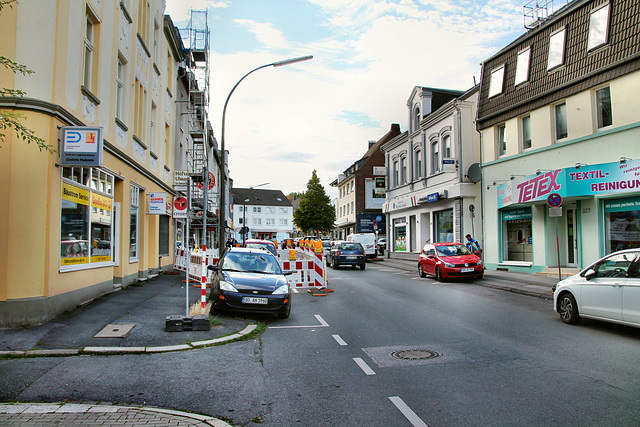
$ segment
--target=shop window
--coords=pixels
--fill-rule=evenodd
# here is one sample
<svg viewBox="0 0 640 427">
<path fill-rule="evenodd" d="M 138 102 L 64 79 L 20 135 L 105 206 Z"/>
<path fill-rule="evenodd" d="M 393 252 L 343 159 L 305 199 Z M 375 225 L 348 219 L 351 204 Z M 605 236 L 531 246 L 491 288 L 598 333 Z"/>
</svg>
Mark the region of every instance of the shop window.
<svg viewBox="0 0 640 427">
<path fill-rule="evenodd" d="M 562 103 L 554 106 L 555 130 L 555 139 L 560 140 L 568 137 L 567 113 L 566 112 L 566 103 Z"/>
<path fill-rule="evenodd" d="M 63 172 L 61 204 L 61 217 L 60 266 L 62 271 L 80 267 L 110 265 L 113 261 L 113 224 L 112 205 L 114 176 L 96 168 L 80 168 L 64 167 Z"/>
<path fill-rule="evenodd" d="M 527 46 L 527 48 L 519 52 L 517 58 L 515 81 L 516 86 L 523 83 L 527 82 L 529 78 L 531 48 Z"/>
<path fill-rule="evenodd" d="M 549 48 L 547 69 L 551 70 L 564 64 L 565 38 L 565 28 L 562 28 L 550 36 L 549 44 Z"/>
<path fill-rule="evenodd" d="M 505 67 L 504 64 L 498 68 L 494 69 L 491 73 L 490 77 L 489 92 L 488 97 L 491 98 L 500 94 L 503 92 L 503 88 Z"/>
<path fill-rule="evenodd" d="M 140 200 L 140 196 L 141 188 L 132 183 L 130 187 L 130 223 L 129 246 L 129 262 L 137 262 L 139 258 L 139 242 Z"/>
<path fill-rule="evenodd" d="M 394 239 L 395 245 L 394 247 L 396 252 L 406 252 L 406 221 L 403 217 L 399 219 L 393 219 L 394 225 Z"/>
<path fill-rule="evenodd" d="M 166 215 L 159 215 L 159 256 L 170 256 L 170 243 L 169 234 L 170 226 L 170 216 Z"/>
<path fill-rule="evenodd" d="M 612 116 L 612 112 L 610 90 L 609 86 L 601 88 L 595 91 L 596 103 L 596 114 L 597 128 L 599 129 L 607 127 L 613 124 Z"/>
<path fill-rule="evenodd" d="M 523 208 L 519 209 L 502 211 L 502 228 L 503 250 L 502 257 L 503 261 L 526 262 L 533 262 L 532 216 L 531 212 L 531 208 Z"/>
<path fill-rule="evenodd" d="M 604 205 L 605 219 L 605 247 L 606 253 L 611 253 L 619 250 L 635 248 L 640 248 L 640 197 L 631 197 L 633 198 L 615 199 L 606 200 Z"/>
<path fill-rule="evenodd" d="M 590 50 L 597 48 L 607 43 L 608 39 L 609 15 L 609 3 L 605 3 L 591 12 L 589 24 L 589 32 L 587 49 Z"/>
<path fill-rule="evenodd" d="M 434 230 L 435 242 L 454 242 L 453 221 L 453 209 L 449 209 L 444 211 L 434 212 Z"/>
</svg>

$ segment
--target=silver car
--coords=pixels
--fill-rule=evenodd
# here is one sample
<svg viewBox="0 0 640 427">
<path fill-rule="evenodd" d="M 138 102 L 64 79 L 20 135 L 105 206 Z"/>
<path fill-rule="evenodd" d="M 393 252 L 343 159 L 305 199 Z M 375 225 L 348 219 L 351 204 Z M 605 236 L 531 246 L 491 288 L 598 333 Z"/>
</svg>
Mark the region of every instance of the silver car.
<svg viewBox="0 0 640 427">
<path fill-rule="evenodd" d="M 602 258 L 579 273 L 559 282 L 554 288 L 554 308 L 564 323 L 575 324 L 582 318 L 586 318 L 617 323 L 636 327 L 640 327 L 640 248 L 635 248 L 613 253 Z"/>
</svg>

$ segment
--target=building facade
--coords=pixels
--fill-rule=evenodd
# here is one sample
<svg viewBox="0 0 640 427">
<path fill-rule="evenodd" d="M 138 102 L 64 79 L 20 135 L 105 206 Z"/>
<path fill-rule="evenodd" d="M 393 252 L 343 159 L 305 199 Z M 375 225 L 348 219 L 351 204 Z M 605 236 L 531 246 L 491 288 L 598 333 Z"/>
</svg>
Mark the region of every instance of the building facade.
<svg viewBox="0 0 640 427">
<path fill-rule="evenodd" d="M 486 267 L 528 272 L 563 269 L 574 272 L 610 252 L 640 245 L 640 160 L 640 101 L 637 96 L 640 85 L 640 29 L 637 24 L 638 1 L 575 0 L 548 18 L 535 23 L 529 31 L 483 63 L 477 125 L 482 135 L 482 162 L 485 263 Z"/>
<path fill-rule="evenodd" d="M 279 190 L 273 190 L 249 188 L 234 188 L 231 190 L 234 233 L 234 238 L 239 242 L 243 241 L 244 237 L 265 240 L 276 240 L 280 242 L 291 237 L 294 229 L 293 220 L 293 207 L 290 200 Z M 242 234 L 241 227 L 248 227 L 247 235 Z"/>
<path fill-rule="evenodd" d="M 0 109 L 23 114 L 25 125 L 58 151 L 54 154 L 47 153 L 7 132 L 0 151 L 0 194 L 7 206 L 0 214 L 0 326 L 9 327 L 41 323 L 82 303 L 155 274 L 173 264 L 173 224 L 170 205 L 173 194 L 174 137 L 176 78 L 180 49 L 164 20 L 163 0 L 106 2 L 97 0 L 73 1 L 22 2 L 4 8 L 0 14 L 3 36 L 0 40 L 0 54 L 26 66 L 36 73 L 25 76 L 0 69 L 0 87 L 26 90 L 23 98 L 0 98 Z M 69 157 L 77 147 L 92 150 L 97 155 L 87 163 L 85 158 Z"/>
<path fill-rule="evenodd" d="M 390 257 L 417 259 L 425 243 L 444 242 L 463 242 L 465 234 L 471 234 L 481 242 L 481 218 L 476 216 L 475 207 L 480 211 L 479 161 L 479 135 L 474 125 L 478 92 L 478 86 L 466 92 L 419 87 L 415 87 L 407 102 L 409 130 L 383 145 L 387 167 L 387 194 L 383 209 L 387 217 L 387 252 Z"/>
<path fill-rule="evenodd" d="M 334 238 L 341 240 L 353 233 L 374 233 L 381 236 L 386 234 L 385 217 L 382 213 L 382 208 L 385 198 L 385 157 L 381 150 L 383 144 L 400 135 L 400 125 L 392 124 L 389 132 L 377 141 L 370 141 L 368 149 L 364 156 L 354 163 L 329 185 L 338 188 L 338 198 L 335 203 L 336 215 L 336 228 L 334 232 Z"/>
</svg>

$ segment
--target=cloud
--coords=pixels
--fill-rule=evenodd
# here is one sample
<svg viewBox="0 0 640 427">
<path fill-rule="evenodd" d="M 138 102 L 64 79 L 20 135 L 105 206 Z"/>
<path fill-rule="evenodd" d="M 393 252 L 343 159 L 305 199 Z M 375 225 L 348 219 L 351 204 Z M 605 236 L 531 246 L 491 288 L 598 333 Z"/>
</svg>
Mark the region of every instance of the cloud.
<svg viewBox="0 0 640 427">
<path fill-rule="evenodd" d="M 246 28 L 255 35 L 257 40 L 269 49 L 282 49 L 288 47 L 288 44 L 281 31 L 277 30 L 270 23 L 258 23 L 254 21 L 246 19 L 233 19 L 235 23 Z"/>
</svg>

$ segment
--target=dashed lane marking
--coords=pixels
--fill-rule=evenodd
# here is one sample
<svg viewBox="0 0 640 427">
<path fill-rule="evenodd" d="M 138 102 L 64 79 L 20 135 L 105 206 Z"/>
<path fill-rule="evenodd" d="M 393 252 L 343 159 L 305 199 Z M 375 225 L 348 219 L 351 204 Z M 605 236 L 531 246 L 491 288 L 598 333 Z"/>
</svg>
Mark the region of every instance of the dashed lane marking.
<svg viewBox="0 0 640 427">
<path fill-rule="evenodd" d="M 348 345 L 340 336 L 336 334 L 337 335 L 332 335 L 332 336 L 336 341 L 339 345 L 343 346 L 347 346 Z"/>
<path fill-rule="evenodd" d="M 394 396 L 389 398 L 392 402 L 408 420 L 414 427 L 427 427 L 427 424 L 422 421 L 406 404 L 400 397 Z"/>
<path fill-rule="evenodd" d="M 367 376 L 376 375 L 376 374 L 366 363 L 362 358 L 353 358 L 353 359 L 356 363 L 364 372 Z"/>
<path fill-rule="evenodd" d="M 267 328 L 269 329 L 284 329 L 305 328 L 329 327 L 329 325 L 321 316 L 316 314 L 315 317 L 319 322 L 321 324 L 311 325 L 302 325 L 280 326 L 271 326 Z"/>
</svg>

